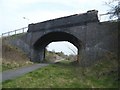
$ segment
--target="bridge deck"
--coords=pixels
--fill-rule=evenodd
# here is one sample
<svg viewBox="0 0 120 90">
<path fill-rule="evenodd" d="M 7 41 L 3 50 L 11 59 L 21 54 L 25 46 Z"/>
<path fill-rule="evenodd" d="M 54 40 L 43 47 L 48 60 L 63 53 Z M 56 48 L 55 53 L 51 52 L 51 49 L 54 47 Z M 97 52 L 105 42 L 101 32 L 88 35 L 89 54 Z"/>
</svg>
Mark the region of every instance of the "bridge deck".
<svg viewBox="0 0 120 90">
<path fill-rule="evenodd" d="M 40 30 L 50 29 L 64 27 L 68 27 L 72 26 L 81 25 L 92 22 L 99 22 L 97 14 L 98 11 L 94 10 L 90 11 L 87 11 L 87 13 L 80 14 L 76 14 L 69 16 L 59 18 L 46 21 L 34 24 L 30 24 L 28 30 L 28 32 L 32 32 Z"/>
</svg>

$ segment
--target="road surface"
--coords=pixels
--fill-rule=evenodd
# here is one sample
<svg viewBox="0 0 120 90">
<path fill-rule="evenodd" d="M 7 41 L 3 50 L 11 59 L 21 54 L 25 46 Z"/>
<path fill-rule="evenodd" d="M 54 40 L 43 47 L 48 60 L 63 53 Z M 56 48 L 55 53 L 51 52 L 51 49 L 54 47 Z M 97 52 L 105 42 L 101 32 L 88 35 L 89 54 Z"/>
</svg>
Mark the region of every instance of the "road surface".
<svg viewBox="0 0 120 90">
<path fill-rule="evenodd" d="M 34 65 L 23 67 L 20 68 L 15 70 L 11 70 L 5 71 L 0 73 L 0 76 L 2 76 L 2 78 L 0 78 L 0 82 L 2 82 L 6 80 L 13 79 L 14 79 L 25 74 L 35 70 L 42 67 L 49 65 L 50 64 L 34 64 Z"/>
</svg>

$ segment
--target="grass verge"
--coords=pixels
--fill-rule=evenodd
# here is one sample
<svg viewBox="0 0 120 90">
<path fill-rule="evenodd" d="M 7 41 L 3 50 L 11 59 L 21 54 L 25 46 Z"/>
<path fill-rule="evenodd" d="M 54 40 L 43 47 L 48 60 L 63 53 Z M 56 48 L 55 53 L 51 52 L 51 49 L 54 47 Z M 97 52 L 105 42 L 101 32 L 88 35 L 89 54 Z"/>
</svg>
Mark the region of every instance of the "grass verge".
<svg viewBox="0 0 120 90">
<path fill-rule="evenodd" d="M 51 65 L 48 66 L 37 70 L 29 73 L 21 77 L 17 78 L 13 80 L 8 80 L 2 83 L 3 84 L 3 88 L 118 88 L 118 84 L 120 84 L 119 77 L 118 78 L 118 73 L 117 60 L 103 60 L 101 61 L 100 61 L 93 66 L 91 67 L 84 67 L 76 66 L 67 61 L 63 61 L 59 63 Z"/>
</svg>

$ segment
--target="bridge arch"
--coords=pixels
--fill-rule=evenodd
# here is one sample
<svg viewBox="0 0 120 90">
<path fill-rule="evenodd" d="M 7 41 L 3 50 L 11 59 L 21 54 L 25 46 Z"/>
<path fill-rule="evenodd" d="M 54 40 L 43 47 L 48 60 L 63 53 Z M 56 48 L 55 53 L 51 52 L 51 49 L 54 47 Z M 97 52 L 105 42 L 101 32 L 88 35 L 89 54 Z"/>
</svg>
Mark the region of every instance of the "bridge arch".
<svg viewBox="0 0 120 90">
<path fill-rule="evenodd" d="M 79 61 L 80 58 L 78 57 L 80 57 L 80 53 L 79 53 L 82 48 L 83 48 L 82 41 L 77 38 L 77 37 L 70 33 L 61 31 L 53 31 L 55 32 L 50 32 L 45 34 L 42 36 L 37 40 L 36 41 L 33 45 L 33 49 L 34 53 L 33 51 L 34 56 L 32 57 L 34 57 L 34 61 L 41 62 L 44 60 L 45 56 L 45 48 L 49 43 L 59 41 L 67 41 L 71 43 L 75 46 L 76 46 L 76 47 L 78 50 L 78 55 L 76 56 L 78 56 L 77 60 Z"/>
</svg>

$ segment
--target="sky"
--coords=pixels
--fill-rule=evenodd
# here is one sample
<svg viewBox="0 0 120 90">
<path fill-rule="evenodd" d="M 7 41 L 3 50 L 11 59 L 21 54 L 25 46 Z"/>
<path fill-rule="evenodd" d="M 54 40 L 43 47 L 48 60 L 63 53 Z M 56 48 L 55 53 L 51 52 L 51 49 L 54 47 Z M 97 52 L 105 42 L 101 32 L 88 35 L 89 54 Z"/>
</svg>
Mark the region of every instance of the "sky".
<svg viewBox="0 0 120 90">
<path fill-rule="evenodd" d="M 98 10 L 98 14 L 102 14 L 106 13 L 109 8 L 109 7 L 105 5 L 105 1 L 106 2 L 110 0 L 0 0 L 0 35 L 5 32 L 11 31 L 17 29 L 28 26 L 28 24 L 41 22 L 44 21 L 51 19 L 57 18 L 65 16 L 67 16 L 75 14 L 84 13 L 88 11 L 88 10 L 92 10 L 94 9 Z M 64 42 L 60 43 L 51 43 L 48 47 L 49 50 L 61 51 L 56 49 L 64 48 L 62 49 L 64 50 L 60 49 L 64 52 L 65 49 L 65 53 L 70 52 L 66 46 L 68 46 L 74 48 L 76 52 L 77 50 L 73 45 L 67 42 Z M 100 21 L 108 20 L 109 19 L 105 16 L 103 17 L 99 17 Z"/>
</svg>

